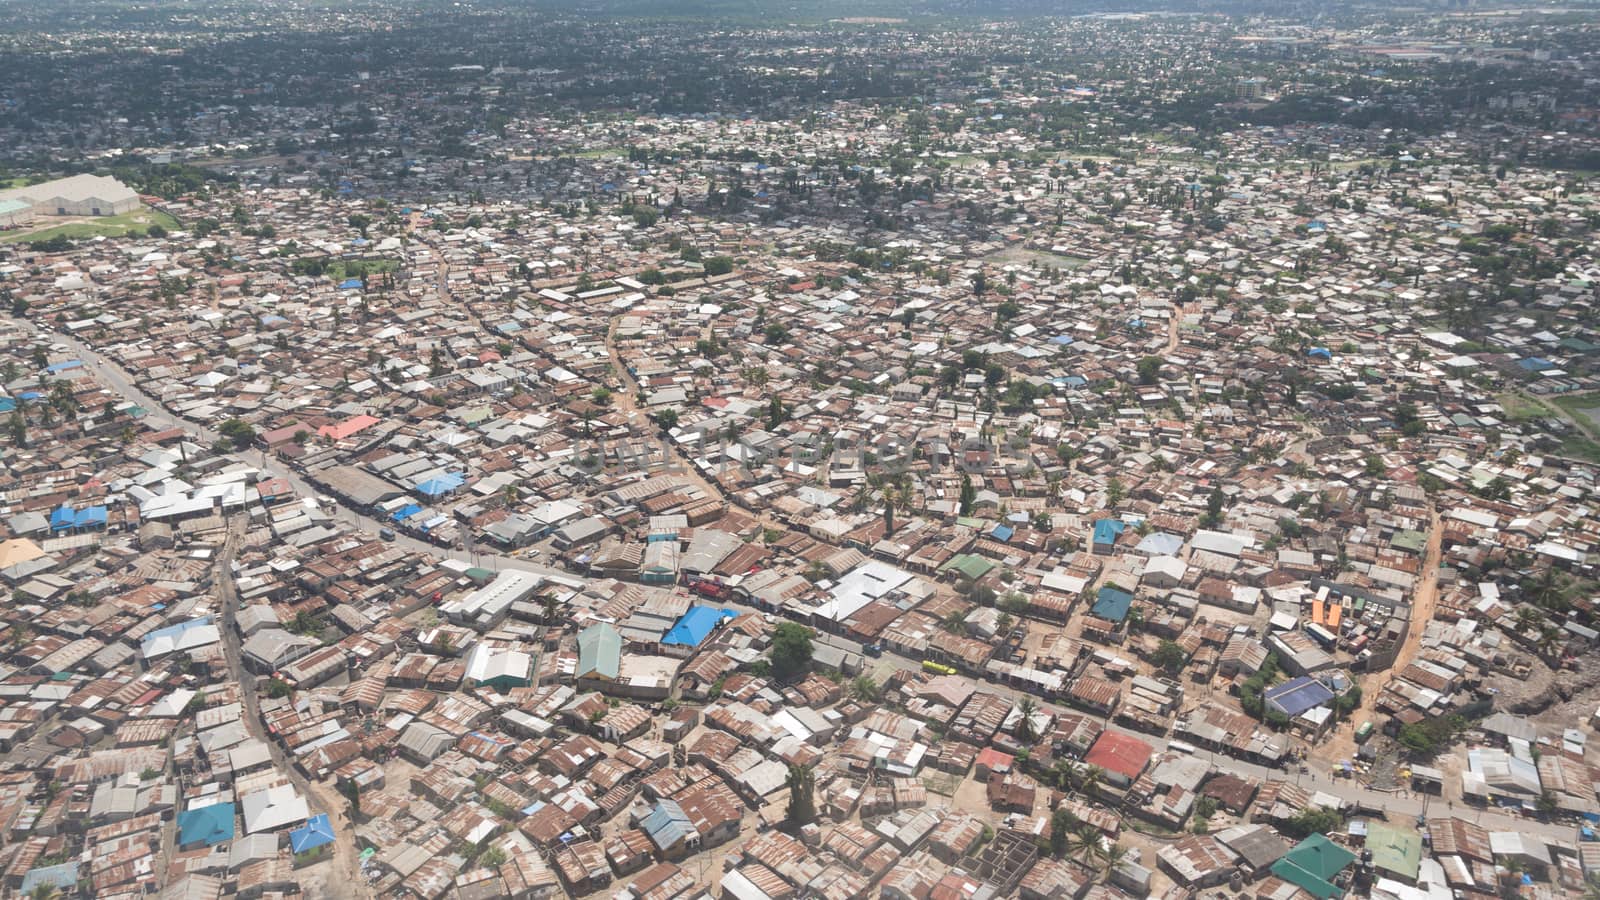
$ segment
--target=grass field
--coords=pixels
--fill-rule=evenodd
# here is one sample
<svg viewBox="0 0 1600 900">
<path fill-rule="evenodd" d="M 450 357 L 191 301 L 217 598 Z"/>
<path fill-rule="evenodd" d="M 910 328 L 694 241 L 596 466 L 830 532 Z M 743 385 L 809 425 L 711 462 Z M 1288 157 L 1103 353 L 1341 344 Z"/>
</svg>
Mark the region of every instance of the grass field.
<svg viewBox="0 0 1600 900">
<path fill-rule="evenodd" d="M 1541 402 L 1513 392 L 1508 392 L 1498 395 L 1495 399 L 1504 411 L 1507 421 L 1522 422 L 1551 416 L 1555 413 Z"/>
<path fill-rule="evenodd" d="M 1590 393 L 1557 395 L 1551 398 L 1554 403 L 1574 418 L 1581 418 L 1582 422 L 1592 428 L 1600 425 L 1600 394 Z"/>
<path fill-rule="evenodd" d="M 363 259 L 361 260 L 338 260 L 330 263 L 325 274 L 338 284 L 349 277 L 359 277 L 363 270 L 367 275 L 376 275 L 397 270 L 400 261 L 392 259 Z"/>
<path fill-rule="evenodd" d="M 1496 398 L 1509 422 L 1524 422 L 1544 418 L 1564 418 L 1590 430 L 1600 427 L 1600 394 L 1593 393 L 1555 396 L 1543 400 L 1507 391 Z M 1567 430 L 1555 452 L 1560 455 L 1592 462 L 1600 462 L 1600 444 L 1575 428 Z"/>
<path fill-rule="evenodd" d="M 142 234 L 150 225 L 158 225 L 170 231 L 181 228 L 180 222 L 170 215 L 157 210 L 142 207 L 132 212 L 117 216 L 100 217 L 89 221 L 77 221 L 59 225 L 50 225 L 50 217 L 41 217 L 35 220 L 33 230 L 23 230 L 0 235 L 0 243 L 47 241 L 58 236 L 74 239 L 79 239 L 100 236 L 117 237 L 136 232 Z"/>
</svg>

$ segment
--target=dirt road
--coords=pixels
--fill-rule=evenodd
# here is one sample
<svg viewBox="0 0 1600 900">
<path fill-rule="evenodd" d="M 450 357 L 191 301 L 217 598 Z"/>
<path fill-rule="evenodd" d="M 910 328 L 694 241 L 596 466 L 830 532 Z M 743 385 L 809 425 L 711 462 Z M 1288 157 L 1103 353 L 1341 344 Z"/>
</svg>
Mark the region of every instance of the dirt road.
<svg viewBox="0 0 1600 900">
<path fill-rule="evenodd" d="M 223 653 L 231 679 L 239 685 L 243 721 L 250 736 L 268 745 L 275 766 L 289 778 L 299 792 L 306 797 L 310 808 L 327 812 L 336 837 L 333 847 L 332 868 L 322 865 L 303 870 L 302 878 L 309 882 L 321 877 L 323 884 L 317 895 L 339 900 L 365 900 L 372 896 L 359 872 L 356 840 L 352 825 L 344 813 L 344 802 L 336 793 L 320 784 L 311 782 L 300 774 L 274 737 L 266 733 L 260 714 L 259 687 L 253 674 L 243 665 L 240 634 L 236 626 L 239 603 L 230 566 L 244 538 L 244 520 L 241 516 L 230 523 L 228 535 L 218 559 L 217 587 L 222 607 Z"/>
<path fill-rule="evenodd" d="M 1418 655 L 1423 634 L 1437 607 L 1438 593 L 1438 572 L 1442 549 L 1442 522 L 1436 510 L 1431 515 L 1429 531 L 1416 590 L 1413 595 L 1409 628 L 1406 639 L 1396 656 L 1393 665 L 1386 670 L 1368 674 L 1361 679 L 1362 699 L 1360 706 L 1323 742 L 1312 751 L 1313 758 L 1331 763 L 1353 759 L 1356 750 L 1354 731 L 1363 722 L 1373 720 L 1377 698 L 1393 674 L 1402 671 Z"/>
</svg>

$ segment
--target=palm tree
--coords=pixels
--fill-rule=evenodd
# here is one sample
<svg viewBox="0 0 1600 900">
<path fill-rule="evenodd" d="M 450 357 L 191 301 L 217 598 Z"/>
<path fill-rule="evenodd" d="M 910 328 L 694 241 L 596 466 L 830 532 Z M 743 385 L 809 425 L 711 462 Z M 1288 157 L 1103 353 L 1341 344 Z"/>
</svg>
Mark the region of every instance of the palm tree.
<svg viewBox="0 0 1600 900">
<path fill-rule="evenodd" d="M 1518 609 L 1516 615 L 1516 622 L 1519 630 L 1528 630 L 1536 626 L 1544 621 L 1544 613 L 1535 607 L 1523 606 Z"/>
<path fill-rule="evenodd" d="M 1109 880 L 1111 874 L 1126 858 L 1129 850 L 1119 844 L 1113 844 L 1108 847 L 1104 847 L 1100 854 L 1102 878 Z"/>
<path fill-rule="evenodd" d="M 1104 839 L 1102 833 L 1092 825 L 1085 823 L 1080 823 L 1074 831 L 1069 841 L 1069 854 L 1087 865 L 1092 865 L 1092 860 L 1104 851 Z"/>
<path fill-rule="evenodd" d="M 1540 653 L 1545 656 L 1554 656 L 1560 646 L 1563 634 L 1562 630 L 1551 624 L 1544 624 L 1540 630 L 1536 645 Z"/>
<path fill-rule="evenodd" d="M 1097 766 L 1090 765 L 1083 768 L 1079 783 L 1079 792 L 1087 794 L 1092 793 L 1104 777 L 1104 770 Z"/>
<path fill-rule="evenodd" d="M 1031 744 L 1035 738 L 1034 728 L 1032 718 L 1037 708 L 1036 703 L 1030 698 L 1024 697 L 1019 703 L 1017 708 L 1021 715 L 1015 730 L 1015 736 L 1020 743 Z"/>
</svg>

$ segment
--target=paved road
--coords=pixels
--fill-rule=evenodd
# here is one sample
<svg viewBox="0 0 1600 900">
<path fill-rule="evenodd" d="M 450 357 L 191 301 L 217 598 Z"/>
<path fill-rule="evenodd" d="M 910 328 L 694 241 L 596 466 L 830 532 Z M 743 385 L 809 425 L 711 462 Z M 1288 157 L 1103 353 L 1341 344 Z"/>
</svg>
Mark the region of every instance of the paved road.
<svg viewBox="0 0 1600 900">
<path fill-rule="evenodd" d="M 1437 803 L 1430 798 L 1413 797 L 1370 790 L 1351 779 L 1336 779 L 1313 760 L 1307 775 L 1273 769 L 1202 750 L 1197 755 L 1212 762 L 1218 770 L 1254 779 L 1292 778 L 1347 801 L 1386 810 L 1402 820 L 1426 812 L 1438 815 Z M 217 439 L 214 431 L 181 419 L 135 386 L 129 373 L 74 338 L 53 334 L 54 338 L 70 347 L 104 383 L 146 407 L 151 421 L 190 429 L 208 441 Z M 458 560 L 492 570 L 517 569 L 538 573 L 575 587 L 585 582 L 568 572 L 516 558 L 444 548 L 404 535 L 397 535 L 396 543 L 413 551 Z M 1509 830 L 1535 833 L 1548 839 L 1570 842 L 1575 838 L 1573 827 L 1546 823 L 1462 805 L 1461 815 L 1492 830 Z M 316 495 L 318 490 L 276 458 L 256 454 L 262 469 L 289 482 L 303 496 Z M 374 533 L 385 524 L 350 509 L 336 506 L 339 518 Z M 920 661 L 886 651 L 881 659 L 896 668 L 920 670 Z M 1134 734 L 1161 749 L 1166 749 L 1167 739 L 1108 725 L 1113 730 Z M 1004 685 L 986 683 L 986 689 L 1017 699 L 1028 695 Z M 756 613 L 756 608 L 728 602 L 733 608 Z M 31 323 L 17 322 L 31 329 Z"/>
</svg>

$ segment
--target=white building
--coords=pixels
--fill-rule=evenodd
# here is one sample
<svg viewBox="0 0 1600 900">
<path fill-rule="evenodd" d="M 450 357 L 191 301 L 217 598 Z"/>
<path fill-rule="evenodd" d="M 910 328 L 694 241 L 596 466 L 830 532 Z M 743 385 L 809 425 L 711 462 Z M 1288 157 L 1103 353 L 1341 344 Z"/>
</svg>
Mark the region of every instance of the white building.
<svg viewBox="0 0 1600 900">
<path fill-rule="evenodd" d="M 35 215 L 84 216 L 109 216 L 123 214 L 137 209 L 140 204 L 138 196 L 134 191 L 114 178 L 87 174 L 82 174 L 34 185 L 0 191 L 0 203 L 11 200 L 27 203 Z"/>
</svg>

